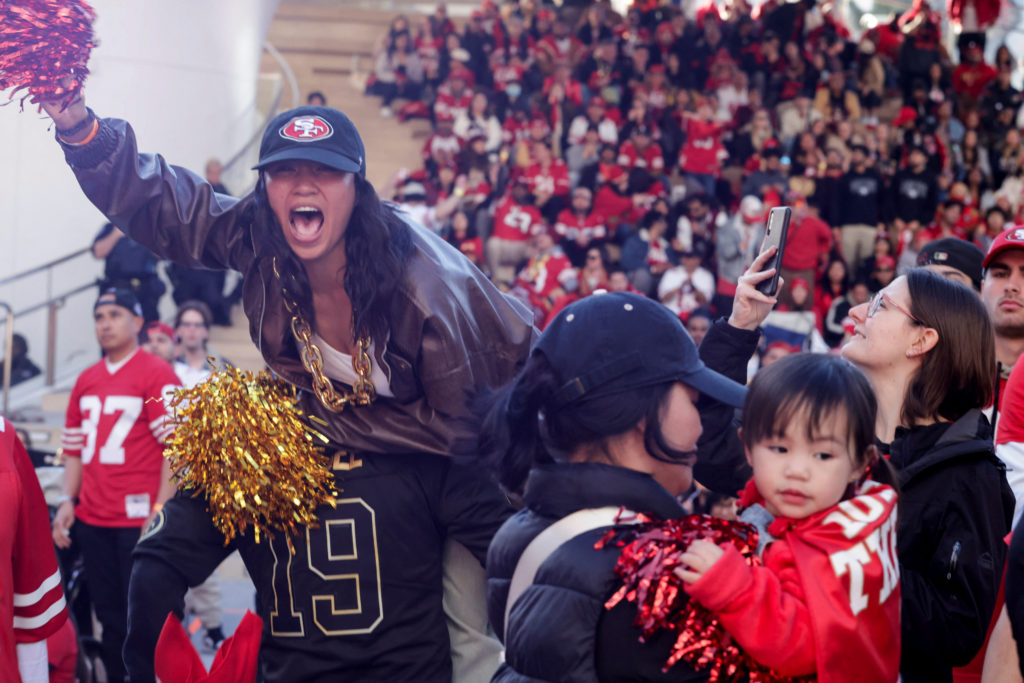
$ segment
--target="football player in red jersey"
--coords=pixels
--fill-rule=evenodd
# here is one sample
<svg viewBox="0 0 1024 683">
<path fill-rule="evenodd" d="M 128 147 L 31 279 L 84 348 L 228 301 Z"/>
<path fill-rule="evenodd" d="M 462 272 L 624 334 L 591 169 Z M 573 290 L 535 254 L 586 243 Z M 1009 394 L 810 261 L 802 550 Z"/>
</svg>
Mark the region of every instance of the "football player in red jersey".
<svg viewBox="0 0 1024 683">
<path fill-rule="evenodd" d="M 4 521 L 0 528 L 0 598 L 0 680 L 28 683 L 45 683 L 48 679 L 46 639 L 60 629 L 66 621 L 68 614 L 55 555 L 45 536 L 49 522 L 46 504 L 28 454 L 8 421 L 0 416 L 0 516 Z"/>
<path fill-rule="evenodd" d="M 174 492 L 162 445 L 172 430 L 162 396 L 181 383 L 166 361 L 138 348 L 138 336 L 143 322 L 141 306 L 130 290 L 112 288 L 99 296 L 94 308 L 96 335 L 105 357 L 80 375 L 71 393 L 62 442 L 65 465 L 63 492 L 53 524 L 53 538 L 58 547 L 80 546 L 85 565 L 89 590 L 103 631 L 103 659 L 109 681 L 121 681 L 125 675 L 121 652 L 127 628 L 127 600 L 132 552 L 145 522 Z"/>
</svg>

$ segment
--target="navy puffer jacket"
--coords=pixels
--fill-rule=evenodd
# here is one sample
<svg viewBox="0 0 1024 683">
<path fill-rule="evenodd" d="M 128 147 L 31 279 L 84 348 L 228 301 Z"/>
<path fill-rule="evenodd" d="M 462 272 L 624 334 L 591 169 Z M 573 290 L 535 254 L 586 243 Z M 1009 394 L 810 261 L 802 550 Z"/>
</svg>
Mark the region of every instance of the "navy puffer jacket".
<svg viewBox="0 0 1024 683">
<path fill-rule="evenodd" d="M 623 602 L 609 612 L 603 606 L 619 585 L 613 572 L 619 553 L 618 547 L 593 548 L 607 528 L 582 534 L 562 545 L 541 564 L 534 582 L 522 595 L 510 612 L 505 661 L 493 680 L 504 682 L 547 681 L 562 683 L 605 681 L 705 681 L 707 675 L 696 673 L 680 662 L 665 675 L 661 672 L 674 638 L 664 636 L 639 643 L 639 631 L 631 625 L 636 613 L 636 604 Z M 489 619 L 500 637 L 505 633 L 504 614 L 509 585 L 521 554 L 535 537 L 554 522 L 580 509 L 621 506 L 669 520 L 686 514 L 673 497 L 647 474 L 609 465 L 590 463 L 542 465 L 531 470 L 524 496 L 526 508 L 508 520 L 496 535 L 487 554 Z"/>
</svg>

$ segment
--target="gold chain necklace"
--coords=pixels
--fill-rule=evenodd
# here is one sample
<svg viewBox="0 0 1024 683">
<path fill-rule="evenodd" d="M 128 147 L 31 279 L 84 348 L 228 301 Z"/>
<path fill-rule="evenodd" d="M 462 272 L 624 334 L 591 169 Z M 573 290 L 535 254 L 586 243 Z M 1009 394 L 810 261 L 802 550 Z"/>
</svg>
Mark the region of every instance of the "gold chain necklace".
<svg viewBox="0 0 1024 683">
<path fill-rule="evenodd" d="M 364 332 L 358 337 L 356 353 L 352 354 L 352 365 L 357 377 L 351 393 L 339 394 L 323 370 L 323 359 L 321 351 L 312 341 L 312 330 L 282 282 L 282 292 L 284 304 L 291 317 L 291 332 L 301 348 L 300 359 L 304 368 L 311 375 L 313 391 L 323 406 L 332 412 L 339 413 L 349 404 L 368 406 L 376 397 L 375 387 L 371 378 L 372 364 L 369 353 L 370 337 Z M 272 262 L 275 276 L 281 281 L 275 257 Z"/>
</svg>

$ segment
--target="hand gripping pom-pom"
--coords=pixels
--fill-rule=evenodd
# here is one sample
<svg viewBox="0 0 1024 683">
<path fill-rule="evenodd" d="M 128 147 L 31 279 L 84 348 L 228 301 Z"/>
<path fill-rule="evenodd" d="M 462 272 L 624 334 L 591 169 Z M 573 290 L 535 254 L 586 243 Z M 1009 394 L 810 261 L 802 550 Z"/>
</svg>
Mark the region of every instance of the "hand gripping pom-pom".
<svg viewBox="0 0 1024 683">
<path fill-rule="evenodd" d="M 225 535 L 225 545 L 252 525 L 258 543 L 262 532 L 270 535 L 273 529 L 283 531 L 291 549 L 291 536 L 301 527 L 318 527 L 316 508 L 322 504 L 335 505 L 337 492 L 321 448 L 328 439 L 304 422 L 294 388 L 265 371 L 256 374 L 227 366 L 193 388 L 177 389 L 169 402 L 175 430 L 166 450 L 180 487 L 205 496 L 214 525 Z"/>
<path fill-rule="evenodd" d="M 27 98 L 34 105 L 46 100 L 60 100 L 66 107 L 79 93 L 88 74 L 87 62 L 91 51 L 96 45 L 92 26 L 95 16 L 93 9 L 83 0 L 0 0 L 0 90 L 11 89 L 10 98 L 14 100 L 16 92 L 27 91 L 21 98 L 21 106 Z"/>
<path fill-rule="evenodd" d="M 720 545 L 728 543 L 734 545 L 749 565 L 761 564 L 756 552 L 758 534 L 754 527 L 744 523 L 723 520 L 701 515 L 692 515 L 678 519 L 659 521 L 640 514 L 632 525 L 612 529 L 596 544 L 598 548 L 614 545 L 622 548 L 615 570 L 622 584 L 604 607 L 609 610 L 623 600 L 637 604 L 637 616 L 633 624 L 641 630 L 641 641 L 661 631 L 677 635 L 670 656 L 664 667 L 665 672 L 681 660 L 700 671 L 709 671 L 711 681 L 736 681 L 746 676 L 751 683 L 785 683 L 802 680 L 784 677 L 758 664 L 735 643 L 712 612 L 689 599 L 683 588 L 683 583 L 673 572 L 682 565 L 679 557 L 694 540 L 704 539 Z"/>
</svg>

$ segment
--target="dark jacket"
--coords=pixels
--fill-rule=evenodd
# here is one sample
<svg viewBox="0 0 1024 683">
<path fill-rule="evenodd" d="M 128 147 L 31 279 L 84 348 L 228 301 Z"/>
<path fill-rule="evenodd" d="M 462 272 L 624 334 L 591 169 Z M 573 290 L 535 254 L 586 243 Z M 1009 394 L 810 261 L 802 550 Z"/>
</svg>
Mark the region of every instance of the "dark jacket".
<svg viewBox="0 0 1024 683">
<path fill-rule="evenodd" d="M 711 490 L 731 496 L 738 495 L 752 475 L 752 470 L 746 460 L 743 447 L 738 436 L 739 410 L 701 394 L 697 403 L 703 431 L 698 443 L 698 460 L 693 474 L 699 482 Z M 724 317 L 712 325 L 698 349 L 701 360 L 711 369 L 743 385 L 747 385 L 747 362 L 753 354 L 760 339 L 760 331 L 748 331 L 730 326 Z"/>
<path fill-rule="evenodd" d="M 661 672 L 675 638 L 661 636 L 639 644 L 639 630 L 632 627 L 637 605 L 624 601 L 608 612 L 603 605 L 619 586 L 614 571 L 620 549 L 613 545 L 596 551 L 594 544 L 604 535 L 606 528 L 585 533 L 563 544 L 540 565 L 534 583 L 526 589 L 510 612 L 505 661 L 493 680 L 504 682 L 547 681 L 565 683 L 604 681 L 704 681 L 708 674 L 694 672 L 684 663 L 676 664 L 667 675 Z M 525 508 L 508 520 L 494 537 L 487 556 L 489 618 L 498 636 L 505 634 L 504 616 L 509 585 L 519 559 L 530 542 L 551 524 L 578 510 L 618 505 L 667 519 L 686 514 L 676 500 L 647 474 L 609 465 L 589 463 L 541 465 L 531 471 L 524 494 Z"/>
<path fill-rule="evenodd" d="M 86 195 L 115 225 L 160 256 L 189 267 L 239 270 L 244 276 L 243 306 L 250 323 L 250 334 L 272 371 L 305 392 L 302 407 L 326 422 L 320 428 L 332 439 L 353 449 L 381 452 L 410 451 L 469 455 L 476 444 L 469 402 L 476 389 L 499 386 L 511 379 L 527 357 L 535 334 L 530 313 L 523 305 L 500 293 L 474 265 L 437 236 L 412 225 L 412 249 L 390 307 L 390 338 L 374 349 L 374 362 L 385 370 L 394 399 L 378 398 L 372 405 L 334 415 L 312 398 L 310 376 L 301 365 L 280 285 L 273 272 L 271 248 L 253 239 L 253 228 L 243 218 L 255 199 L 252 193 L 240 199 L 215 193 L 208 182 L 187 170 L 169 165 L 158 155 L 138 154 L 134 134 L 128 122 L 104 118 L 93 141 L 82 147 L 64 145 L 65 155 Z"/>
<path fill-rule="evenodd" d="M 904 683 L 952 681 L 951 667 L 964 665 L 981 649 L 994 608 L 1006 555 L 1003 539 L 1009 530 L 1015 501 L 993 449 L 991 429 L 983 413 L 974 409 L 954 423 L 941 423 L 909 429 L 899 428 L 890 449 L 892 463 L 898 471 L 901 494 L 897 553 L 899 558 L 902 595 L 902 645 L 901 672 Z"/>
</svg>

